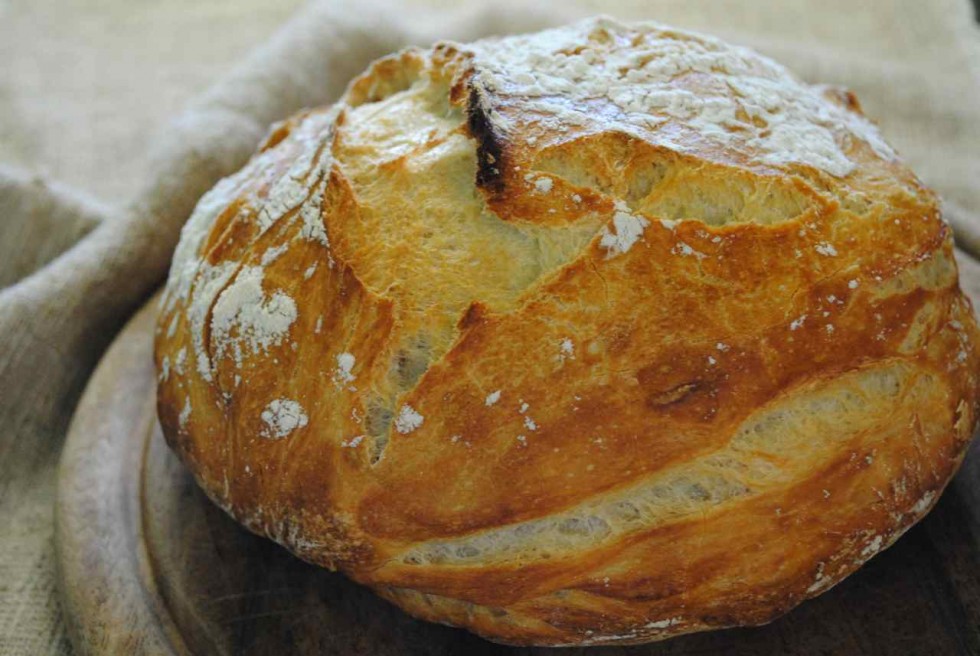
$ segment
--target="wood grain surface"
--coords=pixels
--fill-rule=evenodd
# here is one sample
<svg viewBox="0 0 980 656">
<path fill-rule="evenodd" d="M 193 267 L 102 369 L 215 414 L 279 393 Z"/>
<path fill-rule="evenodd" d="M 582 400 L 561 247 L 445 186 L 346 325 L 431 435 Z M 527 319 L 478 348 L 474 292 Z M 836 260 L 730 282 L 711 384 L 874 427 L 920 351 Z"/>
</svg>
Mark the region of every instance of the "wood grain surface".
<svg viewBox="0 0 980 656">
<path fill-rule="evenodd" d="M 462 631 L 415 620 L 344 577 L 301 562 L 271 542 L 249 534 L 208 501 L 165 444 L 155 417 L 154 376 L 150 354 L 156 304 L 153 300 L 134 317 L 105 356 L 80 403 L 62 456 L 56 521 L 62 597 L 75 649 L 81 654 L 318 654 L 390 656 L 408 654 L 461 655 L 554 653 L 547 649 L 510 648 L 489 643 Z M 975 442 L 962 468 L 933 511 L 899 541 L 837 587 L 767 626 L 692 635 L 642 647 L 565 649 L 562 654 L 620 655 L 741 654 L 980 654 L 980 442 Z M 980 266 L 961 254 L 962 282 L 976 305 L 980 289 Z"/>
</svg>

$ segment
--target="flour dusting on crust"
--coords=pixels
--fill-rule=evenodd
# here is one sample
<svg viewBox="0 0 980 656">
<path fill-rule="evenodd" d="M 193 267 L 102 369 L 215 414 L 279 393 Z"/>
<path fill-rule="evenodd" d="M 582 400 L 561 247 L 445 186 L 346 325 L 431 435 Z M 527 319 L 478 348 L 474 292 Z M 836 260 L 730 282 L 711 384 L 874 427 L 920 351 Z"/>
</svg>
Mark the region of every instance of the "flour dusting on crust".
<svg viewBox="0 0 980 656">
<path fill-rule="evenodd" d="M 424 421 L 424 417 L 408 404 L 402 406 L 395 420 L 395 427 L 398 432 L 402 434 L 408 434 L 421 426 Z"/>
<path fill-rule="evenodd" d="M 179 415 L 178 420 L 180 428 L 185 428 L 190 417 L 192 411 L 192 407 L 190 397 L 185 400 L 185 403 Z"/>
<path fill-rule="evenodd" d="M 353 382 L 356 379 L 352 372 L 356 361 L 355 356 L 349 353 L 345 352 L 336 355 L 336 367 L 334 375 L 334 380 L 341 384 Z"/>
<path fill-rule="evenodd" d="M 303 408 L 297 401 L 289 399 L 275 399 L 268 404 L 260 416 L 265 425 L 261 435 L 269 439 L 280 439 L 287 436 L 294 431 L 307 425 L 308 418 Z"/>
<path fill-rule="evenodd" d="M 260 267 L 244 267 L 229 286 L 220 294 L 214 306 L 211 324 L 211 337 L 215 345 L 214 356 L 216 360 L 231 350 L 236 362 L 241 367 L 243 354 L 261 351 L 280 343 L 297 317 L 297 308 L 293 299 L 280 290 L 267 295 L 263 288 L 264 270 Z"/>
<path fill-rule="evenodd" d="M 281 341 L 297 317 L 296 304 L 284 291 L 276 291 L 267 296 L 262 289 L 265 268 L 276 262 L 289 248 L 289 241 L 267 250 L 255 266 L 243 265 L 242 261 L 226 260 L 213 265 L 205 259 L 204 247 L 218 217 L 235 205 L 237 220 L 251 212 L 255 214 L 258 231 L 255 240 L 287 216 L 302 223 L 294 239 L 316 242 L 329 249 L 329 241 L 321 215 L 321 203 L 333 163 L 329 146 L 338 107 L 329 111 L 310 114 L 299 121 L 288 137 L 286 146 L 276 146 L 258 154 L 239 172 L 220 181 L 202 197 L 183 229 L 172 263 L 162 307 L 163 314 L 173 313 L 180 302 L 186 304 L 197 372 L 205 382 L 212 382 L 212 361 L 204 338 L 209 327 L 215 344 L 213 357 L 218 358 L 230 353 L 239 367 L 246 352 L 265 350 Z M 290 168 L 273 182 L 267 193 L 260 194 L 248 184 L 269 176 L 279 155 L 275 148 L 288 147 L 298 151 Z M 314 262 L 307 270 L 311 277 L 316 266 Z M 176 326 L 176 313 L 170 326 Z"/>
<path fill-rule="evenodd" d="M 600 239 L 600 246 L 607 250 L 607 259 L 628 252 L 641 237 L 649 222 L 643 217 L 632 213 L 628 207 L 621 201 L 617 201 L 613 218 L 614 231 L 610 231 L 608 227 L 603 227 Z"/>
<path fill-rule="evenodd" d="M 808 165 L 838 177 L 847 176 L 856 166 L 844 153 L 851 139 L 863 140 L 884 160 L 896 157 L 870 121 L 825 97 L 823 88 L 805 84 L 779 64 L 748 49 L 732 46 L 713 38 L 648 22 L 628 26 L 608 18 L 597 18 L 538 33 L 476 42 L 471 49 L 476 53 L 477 83 L 504 98 L 521 99 L 522 113 L 544 123 L 549 129 L 561 131 L 563 125 L 587 126 L 602 123 L 604 128 L 635 134 L 678 152 L 708 144 L 735 157 L 771 166 Z M 498 127 L 505 132 L 510 120 L 499 120 Z"/>
</svg>

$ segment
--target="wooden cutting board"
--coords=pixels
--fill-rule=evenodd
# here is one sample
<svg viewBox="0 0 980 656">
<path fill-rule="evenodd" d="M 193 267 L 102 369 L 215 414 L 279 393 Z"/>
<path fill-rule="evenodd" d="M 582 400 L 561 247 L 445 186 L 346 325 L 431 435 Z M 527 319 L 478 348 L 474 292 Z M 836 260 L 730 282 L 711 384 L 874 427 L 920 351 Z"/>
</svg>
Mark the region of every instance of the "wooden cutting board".
<svg viewBox="0 0 980 656">
<path fill-rule="evenodd" d="M 557 653 L 547 649 L 514 649 L 488 643 L 464 631 L 416 621 L 344 577 L 301 562 L 271 542 L 247 533 L 207 500 L 165 444 L 155 417 L 155 378 L 150 357 L 156 302 L 152 301 L 133 318 L 105 356 L 80 402 L 62 458 L 56 523 L 62 599 L 74 646 L 79 654 L 319 654 L 389 656 L 408 654 L 456 655 Z M 562 654 L 618 655 L 691 654 L 980 654 L 980 444 L 977 440 L 958 475 L 931 514 L 896 543 L 839 586 L 765 627 L 697 634 L 647 646 L 562 650 Z M 980 280 L 975 264 L 964 270 L 965 287 Z"/>
</svg>

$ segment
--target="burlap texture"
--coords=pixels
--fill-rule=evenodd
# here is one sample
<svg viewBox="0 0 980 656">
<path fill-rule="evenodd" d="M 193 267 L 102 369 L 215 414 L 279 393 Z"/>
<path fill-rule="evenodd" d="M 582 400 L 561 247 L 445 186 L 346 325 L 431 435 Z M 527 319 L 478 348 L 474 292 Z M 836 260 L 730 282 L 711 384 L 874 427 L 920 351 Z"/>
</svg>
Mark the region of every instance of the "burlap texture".
<svg viewBox="0 0 980 656">
<path fill-rule="evenodd" d="M 586 0 L 528 10 L 494 1 L 415 0 L 395 6 L 332 2 L 304 6 L 266 43 L 246 57 L 298 3 L 220 0 L 159 3 L 0 0 L 0 197 L 0 626 L 0 654 L 70 653 L 55 593 L 52 516 L 57 458 L 74 405 L 95 362 L 122 323 L 163 279 L 181 226 L 199 196 L 219 178 L 242 165 L 270 123 L 306 106 L 327 102 L 371 59 L 408 43 L 532 29 L 591 13 L 648 19 L 703 30 L 758 49 L 787 64 L 806 79 L 844 84 L 857 92 L 866 110 L 923 179 L 942 193 L 962 246 L 980 254 L 980 38 L 967 0 L 839 0 L 764 2 L 753 0 Z M 965 288 L 980 292 L 977 263 L 961 256 Z"/>
</svg>

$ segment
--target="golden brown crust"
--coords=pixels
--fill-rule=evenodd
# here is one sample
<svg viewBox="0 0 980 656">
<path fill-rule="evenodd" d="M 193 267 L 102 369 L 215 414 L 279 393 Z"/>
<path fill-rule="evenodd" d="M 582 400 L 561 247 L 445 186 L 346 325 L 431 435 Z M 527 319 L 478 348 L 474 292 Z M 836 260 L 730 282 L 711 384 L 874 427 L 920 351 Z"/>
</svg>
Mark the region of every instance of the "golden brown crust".
<svg viewBox="0 0 980 656">
<path fill-rule="evenodd" d="M 927 513 L 959 464 L 977 420 L 977 328 L 970 303 L 959 290 L 950 234 L 934 197 L 883 143 L 850 92 L 805 86 L 769 60 L 709 39 L 652 25 L 625 26 L 602 18 L 540 35 L 403 52 L 375 63 L 332 108 L 312 110 L 277 126 L 248 166 L 204 197 L 185 229 L 162 305 L 156 340 L 160 419 L 168 440 L 212 499 L 252 530 L 271 537 L 309 561 L 341 570 L 420 617 L 465 627 L 494 640 L 517 644 L 601 644 L 645 642 L 697 630 L 766 622 L 842 579 Z"/>
</svg>

